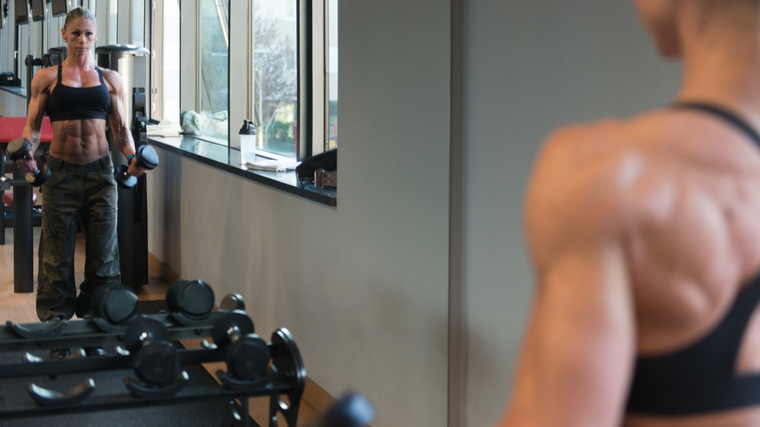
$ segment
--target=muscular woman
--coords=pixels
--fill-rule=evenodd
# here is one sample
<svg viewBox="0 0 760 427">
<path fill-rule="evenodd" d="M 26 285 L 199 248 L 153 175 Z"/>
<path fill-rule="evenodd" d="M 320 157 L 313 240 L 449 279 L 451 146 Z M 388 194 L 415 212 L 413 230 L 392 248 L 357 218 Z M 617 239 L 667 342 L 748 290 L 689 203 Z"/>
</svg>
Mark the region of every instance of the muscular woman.
<svg viewBox="0 0 760 427">
<path fill-rule="evenodd" d="M 526 233 L 538 287 L 519 360 L 512 398 L 499 426 L 629 426 L 633 427 L 700 426 L 744 427 L 760 425 L 760 206 L 760 44 L 760 0 L 636 0 L 640 16 L 662 56 L 683 60 L 682 84 L 672 105 L 623 121 L 609 120 L 562 129 L 549 138 L 538 157 L 527 193 L 525 209 Z"/>
<path fill-rule="evenodd" d="M 32 143 L 31 153 L 39 146 L 41 122 L 46 113 L 50 118 L 53 132 L 47 163 L 52 175 L 43 186 L 42 227 L 39 246 L 39 269 L 36 305 L 39 319 L 45 321 L 59 317 L 70 319 L 75 314 L 81 318 L 90 312 L 90 299 L 95 289 L 101 285 L 120 284 L 120 273 L 116 226 L 118 197 L 113 165 L 106 136 L 106 119 L 110 122 L 115 146 L 130 160 L 129 173 L 135 177 L 146 173 L 134 160 L 135 146 L 124 117 L 122 102 L 123 84 L 118 73 L 97 67 L 92 58 L 92 51 L 97 38 L 96 20 L 86 9 L 76 8 L 67 15 L 61 33 L 68 50 L 67 59 L 59 66 L 38 70 L 31 83 L 31 101 L 28 108 L 28 120 L 22 135 Z M 79 296 L 74 281 L 74 254 L 78 217 L 83 221 L 86 238 L 85 278 L 79 288 Z M 35 160 L 18 160 L 18 166 L 28 172 L 36 169 Z M 51 351 L 51 356 L 66 357 L 68 350 Z M 91 349 L 97 354 L 103 350 Z"/>
</svg>

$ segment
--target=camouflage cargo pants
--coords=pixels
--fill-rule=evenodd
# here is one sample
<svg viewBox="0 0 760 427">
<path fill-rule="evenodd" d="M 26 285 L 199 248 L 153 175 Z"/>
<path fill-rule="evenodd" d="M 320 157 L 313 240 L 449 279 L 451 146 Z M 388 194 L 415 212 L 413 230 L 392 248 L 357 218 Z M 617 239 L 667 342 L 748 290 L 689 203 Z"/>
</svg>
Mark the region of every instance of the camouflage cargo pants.
<svg viewBox="0 0 760 427">
<path fill-rule="evenodd" d="M 76 314 L 80 318 L 90 313 L 90 299 L 95 289 L 101 285 L 120 284 L 120 272 L 117 235 L 117 201 L 118 195 L 110 153 L 97 161 L 85 164 L 70 163 L 49 155 L 46 162 L 51 171 L 51 176 L 42 187 L 43 204 L 42 209 L 42 225 L 39 247 L 39 269 L 36 305 L 38 318 L 44 321 L 60 316 L 69 320 Z M 84 280 L 79 287 L 79 296 L 74 279 L 74 257 L 78 217 L 82 220 L 86 239 Z"/>
</svg>

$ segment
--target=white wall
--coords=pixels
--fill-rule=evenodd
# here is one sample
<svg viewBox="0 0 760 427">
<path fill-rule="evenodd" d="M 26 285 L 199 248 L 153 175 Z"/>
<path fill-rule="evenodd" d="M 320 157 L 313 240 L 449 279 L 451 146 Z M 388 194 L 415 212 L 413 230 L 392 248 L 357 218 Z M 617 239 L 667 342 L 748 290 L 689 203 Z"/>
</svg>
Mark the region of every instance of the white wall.
<svg viewBox="0 0 760 427">
<path fill-rule="evenodd" d="M 348 388 L 364 391 L 379 409 L 375 427 L 408 425 L 438 427 L 446 425 L 448 253 L 449 4 L 432 0 L 387 0 L 383 2 L 342 2 L 340 11 L 341 81 L 341 145 L 339 157 L 340 184 L 337 208 L 331 208 L 268 188 L 159 149 L 162 165 L 149 175 L 150 250 L 184 278 L 205 280 L 213 286 L 219 300 L 228 292 L 242 292 L 259 333 L 267 338 L 276 327 L 288 327 L 294 334 L 311 377 L 335 396 Z"/>
<path fill-rule="evenodd" d="M 465 280 L 469 330 L 468 421 L 467 426 L 488 426 L 498 418 L 510 391 L 511 373 L 530 303 L 533 280 L 524 249 L 521 219 L 523 193 L 530 167 L 540 143 L 551 129 L 568 122 L 585 121 L 607 116 L 624 117 L 646 108 L 665 106 L 677 88 L 678 67 L 659 60 L 638 23 L 631 1 L 580 0 L 569 2 L 542 0 L 497 1 L 489 0 L 469 0 L 467 4 L 466 135 L 465 192 Z"/>
</svg>

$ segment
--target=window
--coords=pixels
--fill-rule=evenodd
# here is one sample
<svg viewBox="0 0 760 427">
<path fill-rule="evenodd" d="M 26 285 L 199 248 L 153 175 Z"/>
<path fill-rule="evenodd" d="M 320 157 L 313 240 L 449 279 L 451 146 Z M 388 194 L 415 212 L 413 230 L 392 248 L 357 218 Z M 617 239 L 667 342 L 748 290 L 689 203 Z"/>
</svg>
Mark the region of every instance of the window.
<svg viewBox="0 0 760 427">
<path fill-rule="evenodd" d="M 180 18 L 179 0 L 164 0 L 156 3 L 153 18 L 154 26 L 152 32 L 158 36 L 152 38 L 152 49 L 151 69 L 153 86 L 152 93 L 151 117 L 160 121 L 170 121 L 179 124 L 180 112 Z"/>
<path fill-rule="evenodd" d="M 325 150 L 337 148 L 338 134 L 338 0 L 328 0 L 327 9 L 327 47 L 327 87 L 327 129 L 325 143 Z"/>
<path fill-rule="evenodd" d="M 297 118 L 297 9 L 296 0 L 254 0 L 253 26 L 254 30 L 253 100 L 254 108 L 253 120 L 257 130 L 257 145 L 265 151 L 292 158 L 296 158 Z"/>
<path fill-rule="evenodd" d="M 229 17 L 229 4 L 227 0 L 199 0 L 199 42 L 200 46 L 199 77 L 199 94 L 202 129 L 204 135 L 217 140 L 226 145 L 228 141 L 228 87 Z"/>
<path fill-rule="evenodd" d="M 300 159 L 337 146 L 338 130 L 337 110 L 338 90 L 338 0 L 250 0 L 232 3 L 228 0 L 156 0 L 159 18 L 151 31 L 152 46 L 159 59 L 152 62 L 153 92 L 157 99 L 152 107 L 152 118 L 179 121 L 180 112 L 187 109 L 197 112 L 203 138 L 226 145 L 237 137 L 239 116 L 251 120 L 257 129 L 257 144 L 260 154 Z M 230 69 L 237 76 L 247 76 L 247 81 L 237 81 L 231 90 L 228 79 Z M 235 124 L 229 121 L 231 104 Z M 242 57 L 229 57 L 231 42 L 233 55 Z M 230 28 L 230 13 L 234 19 Z"/>
</svg>

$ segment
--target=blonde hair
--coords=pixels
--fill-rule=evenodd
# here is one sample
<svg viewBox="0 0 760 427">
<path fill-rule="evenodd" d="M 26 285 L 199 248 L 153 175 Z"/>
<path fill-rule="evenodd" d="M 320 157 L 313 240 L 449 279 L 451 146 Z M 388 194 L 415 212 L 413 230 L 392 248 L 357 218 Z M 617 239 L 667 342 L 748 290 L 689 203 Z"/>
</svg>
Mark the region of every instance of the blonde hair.
<svg viewBox="0 0 760 427">
<path fill-rule="evenodd" d="M 90 20 L 97 25 L 97 21 L 95 16 L 86 9 L 81 7 L 77 7 L 69 12 L 66 16 L 64 23 L 64 30 L 68 25 L 69 23 L 75 20 L 80 18 L 84 18 Z"/>
</svg>

